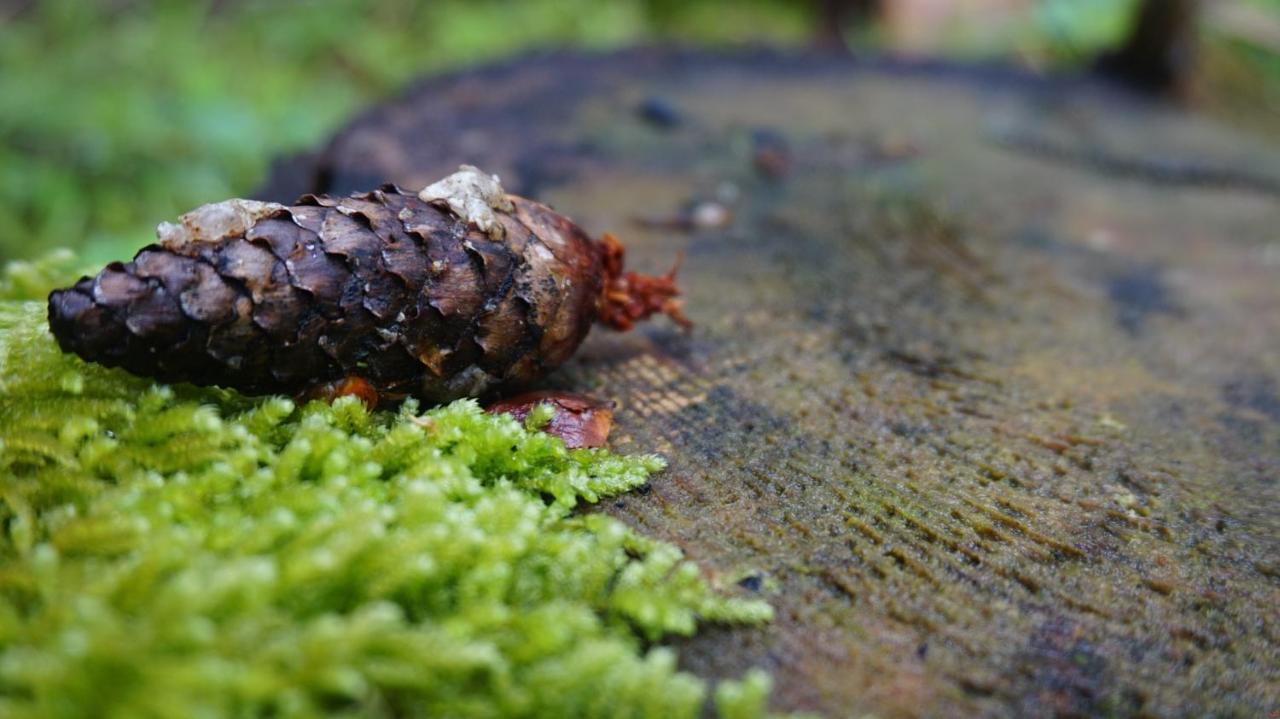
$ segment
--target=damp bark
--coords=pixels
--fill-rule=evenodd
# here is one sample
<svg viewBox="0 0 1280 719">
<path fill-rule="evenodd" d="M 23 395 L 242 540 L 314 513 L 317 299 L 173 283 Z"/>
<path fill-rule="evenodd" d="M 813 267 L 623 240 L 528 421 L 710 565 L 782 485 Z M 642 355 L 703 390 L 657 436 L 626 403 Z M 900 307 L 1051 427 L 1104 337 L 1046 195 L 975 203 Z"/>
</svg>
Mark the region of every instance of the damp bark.
<svg viewBox="0 0 1280 719">
<path fill-rule="evenodd" d="M 615 399 L 614 450 L 662 452 L 672 467 L 648 487 L 605 510 L 681 546 L 719 582 L 773 602 L 779 619 L 766 628 L 713 630 L 679 645 L 685 666 L 710 676 L 731 676 L 759 664 L 776 677 L 776 705 L 832 715 L 1264 714 L 1280 705 L 1280 623 L 1276 617 L 1280 547 L 1280 337 L 1279 156 L 1274 148 L 1209 122 L 1071 78 L 1045 80 L 1010 71 L 818 57 L 708 56 L 640 51 L 608 56 L 544 56 L 432 79 L 352 122 L 321 154 L 291 163 L 264 188 L 262 200 L 287 201 L 302 191 L 345 193 L 386 180 L 417 188 L 466 162 L 500 174 L 510 190 L 551 204 L 594 234 L 617 232 L 638 269 L 659 274 L 681 250 L 691 335 L 657 325 L 629 335 L 594 334 L 549 385 Z M 675 226 L 635 221 L 719 205 L 723 222 Z M 680 122 L 652 122 L 655 102 Z M 781 161 L 759 161 L 761 136 Z"/>
</svg>

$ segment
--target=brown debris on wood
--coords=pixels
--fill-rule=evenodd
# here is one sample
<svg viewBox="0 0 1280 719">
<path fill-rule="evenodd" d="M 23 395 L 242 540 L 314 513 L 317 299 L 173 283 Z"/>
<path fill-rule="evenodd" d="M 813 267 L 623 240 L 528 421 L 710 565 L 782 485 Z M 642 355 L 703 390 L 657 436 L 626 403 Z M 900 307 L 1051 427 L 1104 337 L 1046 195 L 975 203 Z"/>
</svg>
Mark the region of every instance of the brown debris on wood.
<svg viewBox="0 0 1280 719">
<path fill-rule="evenodd" d="M 612 403 L 583 395 L 559 391 L 539 391 L 527 393 L 492 403 L 485 408 L 491 414 L 506 414 L 523 423 L 538 406 L 547 405 L 553 412 L 547 424 L 537 429 L 559 438 L 571 449 L 604 447 L 613 424 L 613 412 Z"/>
<path fill-rule="evenodd" d="M 367 381 L 358 377 L 349 377 L 317 385 L 300 394 L 298 400 L 305 402 L 316 400 L 330 403 L 347 396 L 355 397 L 371 411 L 377 409 L 380 403 L 380 396 L 376 389 Z"/>
<path fill-rule="evenodd" d="M 680 294 L 675 282 L 680 260 L 663 276 L 650 276 L 624 271 L 625 250 L 623 246 L 613 235 L 606 233 L 601 240 L 604 250 L 604 265 L 605 283 L 599 321 L 612 328 L 621 331 L 630 330 L 636 322 L 644 320 L 655 314 L 665 314 L 686 330 L 692 328 L 692 322 L 683 314 L 681 301 L 675 298 Z"/>
</svg>

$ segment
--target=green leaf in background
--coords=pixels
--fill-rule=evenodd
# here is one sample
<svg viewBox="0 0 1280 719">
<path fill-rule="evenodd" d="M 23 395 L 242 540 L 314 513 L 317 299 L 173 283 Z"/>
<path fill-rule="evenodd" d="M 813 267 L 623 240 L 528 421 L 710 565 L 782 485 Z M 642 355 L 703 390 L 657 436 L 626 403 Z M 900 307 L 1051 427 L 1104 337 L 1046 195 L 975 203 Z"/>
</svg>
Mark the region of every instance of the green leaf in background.
<svg viewBox="0 0 1280 719">
<path fill-rule="evenodd" d="M 666 36 L 711 37 L 727 28 L 768 30 L 773 38 L 794 40 L 803 29 L 803 11 L 780 3 L 702 2 L 695 14 L 652 12 L 645 2 L 598 3 L 591 0 L 388 2 L 370 3 L 341 0 L 297 2 L 169 2 L 91 3 L 78 0 L 46 0 L 0 28 L 0 171 L 0 259 L 36 257 L 56 247 L 78 248 L 88 263 L 126 257 L 150 239 L 155 224 L 202 203 L 248 193 L 261 181 L 272 158 L 316 144 L 357 109 L 391 93 L 415 75 L 509 54 L 533 46 L 609 47 Z"/>
</svg>

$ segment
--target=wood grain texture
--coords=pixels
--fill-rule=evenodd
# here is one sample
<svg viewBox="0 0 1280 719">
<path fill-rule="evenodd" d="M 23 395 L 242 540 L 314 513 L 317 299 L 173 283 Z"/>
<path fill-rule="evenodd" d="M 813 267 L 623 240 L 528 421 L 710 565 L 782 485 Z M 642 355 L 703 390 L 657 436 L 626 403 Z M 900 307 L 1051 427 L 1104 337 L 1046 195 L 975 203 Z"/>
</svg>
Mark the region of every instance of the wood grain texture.
<svg viewBox="0 0 1280 719">
<path fill-rule="evenodd" d="M 263 191 L 269 200 L 307 191 L 342 193 L 387 180 L 415 187 L 466 162 L 501 175 L 512 191 L 550 203 L 594 233 L 619 233 L 639 269 L 657 272 L 681 249 L 691 335 L 656 326 L 626 336 L 597 331 L 551 385 L 616 399 L 615 450 L 662 452 L 672 465 L 649 489 L 601 509 L 681 546 L 727 589 L 768 597 L 779 617 L 765 629 L 711 629 L 679 646 L 686 667 L 713 677 L 764 665 L 777 680 L 776 704 L 838 716 L 1265 715 L 1280 708 L 1280 244 L 1280 152 L 1200 118 L 1114 94 L 1083 79 L 1039 79 L 1004 70 L 827 58 L 635 51 L 605 56 L 543 55 L 427 81 L 356 120 L 323 152 L 288 164 Z M 700 200 L 725 201 L 731 221 L 685 232 L 636 222 Z"/>
</svg>

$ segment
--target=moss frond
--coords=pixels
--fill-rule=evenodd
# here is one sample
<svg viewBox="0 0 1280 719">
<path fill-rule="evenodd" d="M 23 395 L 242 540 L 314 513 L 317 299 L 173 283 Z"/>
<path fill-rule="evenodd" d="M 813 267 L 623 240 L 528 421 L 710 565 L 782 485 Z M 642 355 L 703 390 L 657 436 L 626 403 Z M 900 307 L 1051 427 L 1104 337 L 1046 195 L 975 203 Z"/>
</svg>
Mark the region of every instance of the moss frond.
<svg viewBox="0 0 1280 719">
<path fill-rule="evenodd" d="M 227 392 L 163 386 L 64 356 L 44 330 L 43 305 L 0 301 L 0 640 L 0 714 L 7 716 L 417 716 L 698 716 L 708 698 L 703 680 L 677 670 L 673 652 L 646 644 L 667 634 L 690 634 L 699 621 L 759 622 L 769 618 L 767 605 L 722 596 L 673 546 L 650 540 L 604 514 L 575 515 L 572 507 L 636 488 L 664 466 L 657 456 L 620 457 L 601 450 L 567 450 L 560 441 L 463 401 L 423 413 L 411 402 L 397 413 L 369 413 L 355 400 L 299 406 L 281 397 L 247 400 Z M 714 702 L 727 717 L 764 714 L 767 685 L 754 674 L 745 684 L 720 684 Z"/>
</svg>

